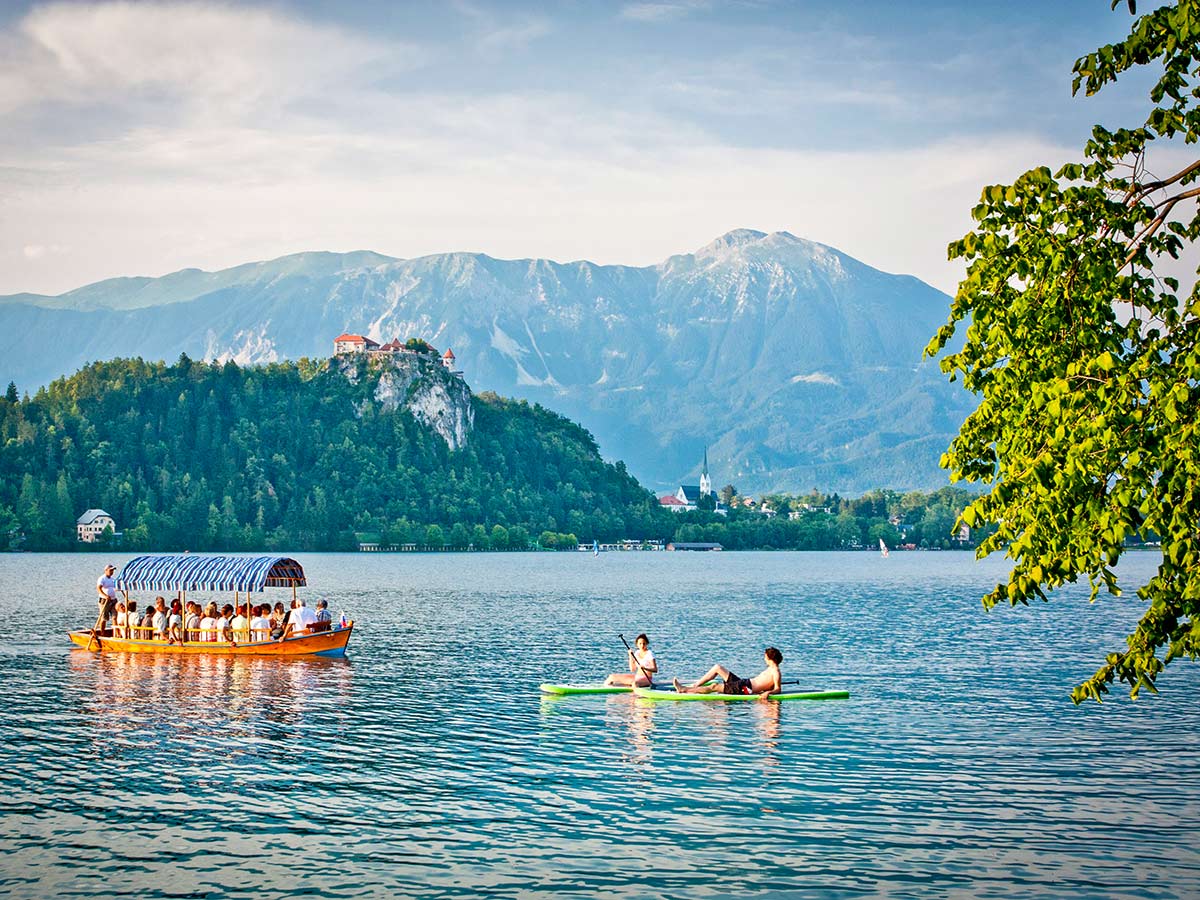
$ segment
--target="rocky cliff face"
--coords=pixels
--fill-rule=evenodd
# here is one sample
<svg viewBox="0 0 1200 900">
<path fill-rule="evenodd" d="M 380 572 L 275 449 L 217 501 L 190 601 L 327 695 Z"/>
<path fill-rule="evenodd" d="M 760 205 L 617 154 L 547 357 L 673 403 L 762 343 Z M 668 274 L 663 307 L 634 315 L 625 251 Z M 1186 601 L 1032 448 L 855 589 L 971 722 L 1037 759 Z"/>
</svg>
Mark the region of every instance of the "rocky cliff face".
<svg viewBox="0 0 1200 900">
<path fill-rule="evenodd" d="M 447 370 L 435 357 L 424 354 L 383 354 L 355 355 L 335 357 L 331 364 L 353 382 L 374 381 L 373 399 L 384 412 L 405 408 L 420 422 L 442 437 L 452 452 L 465 446 L 474 424 L 474 412 L 471 400 L 471 391 L 464 381 Z"/>
</svg>

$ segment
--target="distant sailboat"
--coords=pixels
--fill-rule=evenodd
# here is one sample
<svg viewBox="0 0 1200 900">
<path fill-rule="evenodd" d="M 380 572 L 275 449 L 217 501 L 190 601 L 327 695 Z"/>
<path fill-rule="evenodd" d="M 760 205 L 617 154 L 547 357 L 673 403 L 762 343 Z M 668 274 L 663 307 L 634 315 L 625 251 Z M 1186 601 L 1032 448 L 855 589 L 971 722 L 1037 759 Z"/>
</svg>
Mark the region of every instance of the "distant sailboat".
<svg viewBox="0 0 1200 900">
<path fill-rule="evenodd" d="M 882 557 L 887 558 L 889 555 L 889 551 L 887 547 L 882 538 L 880 538 L 879 541 L 880 552 Z"/>
</svg>

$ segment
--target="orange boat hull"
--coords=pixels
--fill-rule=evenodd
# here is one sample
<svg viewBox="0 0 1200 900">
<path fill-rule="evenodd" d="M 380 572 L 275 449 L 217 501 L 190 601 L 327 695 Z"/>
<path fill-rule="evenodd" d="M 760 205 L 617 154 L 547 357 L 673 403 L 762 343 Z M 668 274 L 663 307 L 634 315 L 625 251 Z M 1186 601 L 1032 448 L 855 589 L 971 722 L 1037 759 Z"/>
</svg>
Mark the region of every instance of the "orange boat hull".
<svg viewBox="0 0 1200 900">
<path fill-rule="evenodd" d="M 119 638 L 101 635 L 95 637 L 87 630 L 69 632 L 68 635 L 74 644 L 85 649 L 102 652 L 176 654 L 193 655 L 230 655 L 285 656 L 315 655 L 320 656 L 343 656 L 355 623 L 351 622 L 344 628 L 290 638 L 280 641 L 273 640 L 242 643 L 210 642 L 188 642 L 173 644 L 162 641 Z"/>
</svg>

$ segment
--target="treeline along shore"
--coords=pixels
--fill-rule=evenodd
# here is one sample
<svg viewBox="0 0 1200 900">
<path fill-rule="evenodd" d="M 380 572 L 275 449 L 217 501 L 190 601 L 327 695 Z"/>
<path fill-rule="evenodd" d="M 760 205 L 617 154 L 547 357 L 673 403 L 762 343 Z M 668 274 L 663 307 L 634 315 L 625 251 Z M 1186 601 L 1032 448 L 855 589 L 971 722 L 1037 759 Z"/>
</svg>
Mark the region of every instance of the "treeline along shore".
<svg viewBox="0 0 1200 900">
<path fill-rule="evenodd" d="M 853 499 L 818 493 L 759 497 L 753 508 L 734 501 L 726 515 L 703 509 L 678 514 L 666 509 L 618 463 L 606 463 L 587 430 L 544 408 L 486 393 L 474 396 L 435 363 L 413 362 L 400 380 L 390 367 L 312 359 L 255 367 L 197 362 L 183 356 L 173 365 L 129 359 L 92 364 L 22 400 L 13 384 L 0 401 L 0 548 L 47 551 L 95 548 L 76 539 L 75 519 L 87 508 L 102 508 L 114 517 L 121 535 L 101 534 L 98 546 L 171 551 L 356 550 L 365 535 L 384 544 L 472 550 L 574 549 L 580 543 L 638 540 L 717 542 L 727 549 L 844 549 L 877 545 L 949 548 L 974 544 L 951 537 L 958 514 L 973 495 L 955 487 L 929 493 L 878 491 Z M 470 426 L 457 436 L 439 425 L 450 418 Z M 731 484 L 723 492 L 727 500 L 740 500 Z"/>
</svg>

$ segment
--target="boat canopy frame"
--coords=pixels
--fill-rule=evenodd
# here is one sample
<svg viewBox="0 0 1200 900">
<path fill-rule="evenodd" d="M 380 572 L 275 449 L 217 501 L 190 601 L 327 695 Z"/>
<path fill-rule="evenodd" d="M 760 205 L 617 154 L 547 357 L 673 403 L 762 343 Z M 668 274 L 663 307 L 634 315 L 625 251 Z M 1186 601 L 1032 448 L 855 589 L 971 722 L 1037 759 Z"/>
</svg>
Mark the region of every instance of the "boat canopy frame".
<svg viewBox="0 0 1200 900">
<path fill-rule="evenodd" d="M 214 591 L 261 592 L 267 587 L 304 587 L 308 584 L 302 567 L 295 559 L 277 556 L 219 556 L 177 554 L 173 555 L 148 555 L 136 557 L 125 564 L 115 580 L 118 590 L 191 591 Z"/>
</svg>

